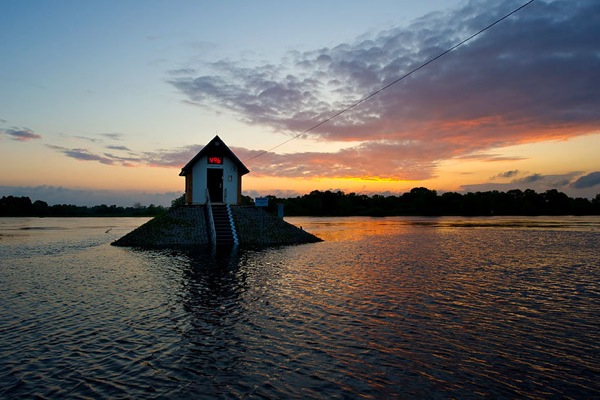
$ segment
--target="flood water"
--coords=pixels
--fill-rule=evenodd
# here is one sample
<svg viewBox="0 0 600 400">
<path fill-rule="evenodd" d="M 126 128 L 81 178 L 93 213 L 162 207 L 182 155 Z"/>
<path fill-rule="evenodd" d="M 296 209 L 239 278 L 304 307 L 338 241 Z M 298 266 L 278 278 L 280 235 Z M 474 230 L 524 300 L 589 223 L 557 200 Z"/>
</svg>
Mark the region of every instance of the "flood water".
<svg viewBox="0 0 600 400">
<path fill-rule="evenodd" d="M 482 218 L 286 218 L 291 222 L 325 239 L 322 243 L 264 249 L 210 252 L 146 251 L 108 245 L 147 220 L 136 218 L 26 218 L 0 219 L 0 398 L 319 398 L 323 399 L 396 398 L 533 398 L 600 399 L 600 217 Z"/>
</svg>

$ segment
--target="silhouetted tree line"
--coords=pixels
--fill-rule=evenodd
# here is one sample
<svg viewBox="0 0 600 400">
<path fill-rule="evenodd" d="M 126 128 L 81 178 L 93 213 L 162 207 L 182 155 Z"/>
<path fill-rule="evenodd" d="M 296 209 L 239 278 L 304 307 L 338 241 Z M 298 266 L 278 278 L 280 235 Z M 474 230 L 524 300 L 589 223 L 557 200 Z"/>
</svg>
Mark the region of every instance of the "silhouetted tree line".
<svg viewBox="0 0 600 400">
<path fill-rule="evenodd" d="M 435 216 L 450 215 L 448 216 L 537 215 L 600 215 L 600 193 L 591 200 L 586 198 L 570 198 L 565 194 L 554 189 L 541 193 L 528 189 L 524 191 L 517 189 L 505 192 L 495 191 L 468 193 L 447 192 L 440 195 L 434 190 L 418 187 L 398 196 L 368 195 L 352 193 L 346 194 L 341 191 L 316 191 L 293 198 L 278 198 L 272 195 L 267 196 L 269 200 L 268 212 L 276 214 L 278 204 L 283 202 L 286 215 L 297 216 L 387 216 L 404 215 Z M 0 200 L 0 217 L 25 216 L 49 217 L 140 216 L 155 216 L 165 212 L 168 208 L 153 205 L 145 206 L 138 204 L 128 207 L 100 205 L 91 207 L 62 204 L 49 206 L 46 202 L 39 200 L 33 202 L 27 197 L 4 196 Z M 172 201 L 171 208 L 184 205 L 184 195 Z M 242 205 L 253 205 L 253 199 L 248 196 L 242 196 Z"/>
<path fill-rule="evenodd" d="M 422 187 L 418 187 L 398 196 L 393 195 L 389 196 L 377 195 L 368 196 L 354 193 L 346 194 L 340 191 L 314 191 L 309 194 L 292 198 L 278 198 L 270 195 L 267 211 L 277 214 L 277 203 L 284 203 L 285 215 L 298 216 L 388 216 L 401 215 L 440 216 L 444 215 L 459 216 L 524 215 L 528 216 L 543 215 L 600 215 L 600 193 L 592 200 L 584 198 L 572 198 L 554 189 L 539 194 L 530 189 L 524 191 L 517 189 L 505 192 L 491 191 L 461 194 L 456 192 L 448 192 L 438 195 L 436 191 Z M 244 195 L 244 202 L 249 205 L 253 200 Z"/>
<path fill-rule="evenodd" d="M 104 204 L 92 207 L 63 204 L 49 206 L 46 202 L 39 200 L 32 202 L 29 197 L 23 197 L 5 196 L 0 199 L 0 217 L 20 217 L 25 216 L 50 217 L 120 217 L 155 216 L 165 212 L 166 208 L 162 206 L 156 206 L 152 204 L 148 206 L 143 206 L 137 203 L 132 207 L 125 207 L 113 205 L 108 206 Z"/>
</svg>

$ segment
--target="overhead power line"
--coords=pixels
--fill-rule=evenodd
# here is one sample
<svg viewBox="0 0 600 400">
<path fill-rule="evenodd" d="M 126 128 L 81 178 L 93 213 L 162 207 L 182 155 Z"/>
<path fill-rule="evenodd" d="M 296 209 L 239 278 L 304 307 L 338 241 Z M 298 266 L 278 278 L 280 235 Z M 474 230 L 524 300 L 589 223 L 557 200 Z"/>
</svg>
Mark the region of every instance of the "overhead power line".
<svg viewBox="0 0 600 400">
<path fill-rule="evenodd" d="M 401 81 L 444 56 L 459 47 L 488 30 L 494 26 L 518 12 L 536 0 L 531 0 L 508 13 L 482 29 L 456 44 L 446 50 L 431 58 L 405 74 L 347 107 L 337 112 L 331 116 L 322 120 L 316 124 L 285 141 L 275 146 L 261 152 L 245 160 L 247 162 L 255 159 L 284 145 L 325 124 L 347 112 L 380 93 Z"/>
</svg>

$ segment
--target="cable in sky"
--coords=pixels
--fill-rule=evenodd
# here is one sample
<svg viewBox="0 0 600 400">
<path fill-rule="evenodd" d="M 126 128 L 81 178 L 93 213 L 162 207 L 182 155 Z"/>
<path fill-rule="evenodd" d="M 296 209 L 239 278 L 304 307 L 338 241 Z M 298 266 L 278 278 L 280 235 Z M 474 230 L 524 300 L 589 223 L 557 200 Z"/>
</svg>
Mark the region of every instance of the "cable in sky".
<svg viewBox="0 0 600 400">
<path fill-rule="evenodd" d="M 354 108 L 392 86 L 437 60 L 476 37 L 483 33 L 491 28 L 524 8 L 536 0 L 531 0 L 517 8 L 475 33 L 420 65 L 412 70 L 365 97 L 325 119 L 285 141 L 273 147 L 263 151 L 256 155 L 243 161 L 245 162 L 250 161 L 255 159 L 284 145 L 325 124 Z"/>
</svg>

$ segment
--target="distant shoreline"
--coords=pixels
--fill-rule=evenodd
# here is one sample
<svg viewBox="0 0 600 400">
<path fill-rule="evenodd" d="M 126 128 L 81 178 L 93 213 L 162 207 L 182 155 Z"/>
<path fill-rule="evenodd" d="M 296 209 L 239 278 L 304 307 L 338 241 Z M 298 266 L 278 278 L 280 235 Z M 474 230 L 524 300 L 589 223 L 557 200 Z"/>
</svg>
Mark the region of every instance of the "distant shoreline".
<svg viewBox="0 0 600 400">
<path fill-rule="evenodd" d="M 63 204 L 49 206 L 46 202 L 39 200 L 32 202 L 29 197 L 25 197 L 5 196 L 0 199 L 0 217 L 152 217 L 163 214 L 168 210 L 165 207 L 152 205 L 148 206 L 137 205 L 133 207 L 124 207 L 113 205 L 109 206 L 105 205 L 94 206 L 92 207 Z"/>
<path fill-rule="evenodd" d="M 344 216 L 369 216 L 373 217 L 396 216 L 517 216 L 600 215 L 600 193 L 592 199 L 582 198 L 570 198 L 565 194 L 554 189 L 541 193 L 528 189 L 524 191 L 517 189 L 505 192 L 493 191 L 461 194 L 456 192 L 448 192 L 438 195 L 435 190 L 419 187 L 401 195 L 365 195 L 335 191 L 313 191 L 307 194 L 293 198 L 278 198 L 272 195 L 268 196 L 268 206 L 264 209 L 269 213 L 277 215 L 278 209 L 282 204 L 285 216 L 325 216 L 329 217 Z M 62 204 L 49 206 L 46 202 L 39 200 L 33 202 L 27 197 L 3 196 L 0 200 L 0 217 L 153 217 L 166 213 L 170 208 L 155 205 L 143 206 L 139 204 L 129 207 L 100 205 L 91 207 Z M 248 196 L 242 196 L 241 205 L 254 205 L 254 200 Z M 172 207 L 183 205 L 183 196 L 172 201 Z"/>
</svg>

